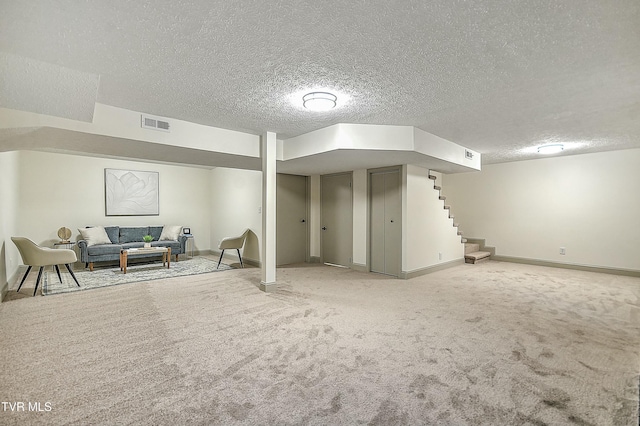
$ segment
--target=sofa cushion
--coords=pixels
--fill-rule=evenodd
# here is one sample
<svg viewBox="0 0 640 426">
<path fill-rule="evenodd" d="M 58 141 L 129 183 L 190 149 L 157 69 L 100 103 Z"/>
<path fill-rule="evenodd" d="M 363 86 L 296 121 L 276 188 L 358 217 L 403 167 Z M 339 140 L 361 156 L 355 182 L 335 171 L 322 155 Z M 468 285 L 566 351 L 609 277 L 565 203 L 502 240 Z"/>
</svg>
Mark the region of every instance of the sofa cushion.
<svg viewBox="0 0 640 426">
<path fill-rule="evenodd" d="M 180 233 L 182 229 L 182 225 L 175 225 L 173 226 L 164 226 L 159 241 L 177 241 Z"/>
<path fill-rule="evenodd" d="M 161 233 L 162 235 L 163 226 L 150 226 L 149 229 L 149 235 L 153 236 L 153 241 L 159 241 L 160 239 Z"/>
<path fill-rule="evenodd" d="M 142 227 L 120 227 L 120 236 L 119 240 L 120 244 L 135 242 L 142 242 L 144 236 L 149 234 L 149 226 L 144 226 Z"/>
<path fill-rule="evenodd" d="M 88 254 L 91 256 L 97 256 L 115 254 L 119 254 L 122 247 L 120 245 L 110 244 L 101 244 L 99 245 L 95 245 L 88 247 Z"/>
<path fill-rule="evenodd" d="M 97 227 L 80 228 L 78 230 L 82 237 L 87 243 L 87 247 L 102 244 L 111 244 L 111 241 L 105 230 L 105 228 L 101 226 L 95 226 Z"/>
<path fill-rule="evenodd" d="M 105 227 L 104 227 L 107 234 L 110 240 L 113 244 L 119 244 L 119 226 L 107 226 Z"/>
</svg>

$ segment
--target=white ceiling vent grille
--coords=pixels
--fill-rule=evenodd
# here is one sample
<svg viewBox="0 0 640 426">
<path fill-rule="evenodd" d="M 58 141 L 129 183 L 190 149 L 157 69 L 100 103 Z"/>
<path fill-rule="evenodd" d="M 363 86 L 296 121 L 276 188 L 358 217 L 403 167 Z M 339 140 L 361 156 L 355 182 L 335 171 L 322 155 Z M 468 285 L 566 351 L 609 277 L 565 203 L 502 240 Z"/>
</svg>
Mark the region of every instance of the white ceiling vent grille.
<svg viewBox="0 0 640 426">
<path fill-rule="evenodd" d="M 142 114 L 141 117 L 141 127 L 143 128 L 156 130 L 168 132 L 170 131 L 170 123 L 163 119 Z"/>
</svg>

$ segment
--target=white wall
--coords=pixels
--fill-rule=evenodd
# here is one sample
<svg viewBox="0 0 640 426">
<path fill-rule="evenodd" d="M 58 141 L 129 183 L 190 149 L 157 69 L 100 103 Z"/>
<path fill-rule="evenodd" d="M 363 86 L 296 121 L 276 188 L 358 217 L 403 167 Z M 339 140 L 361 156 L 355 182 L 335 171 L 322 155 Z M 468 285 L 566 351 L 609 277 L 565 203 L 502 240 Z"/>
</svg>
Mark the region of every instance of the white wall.
<svg viewBox="0 0 640 426">
<path fill-rule="evenodd" d="M 498 255 L 579 265 L 640 271 L 640 256 L 637 249 L 640 238 L 640 227 L 638 223 L 640 216 L 640 150 L 628 150 L 549 158 L 484 166 L 482 172 L 445 175 L 443 190 L 466 236 L 486 239 L 487 245 L 494 246 Z M 559 255 L 560 246 L 566 248 L 566 255 Z"/>
<path fill-rule="evenodd" d="M 433 181 L 428 179 L 429 171 L 423 168 L 407 164 L 403 169 L 403 259 L 402 266 L 403 272 L 409 274 L 444 263 L 464 258 L 464 250 L 461 239 L 457 234 L 457 228 L 453 228 L 453 220 L 448 218 L 448 213 L 444 208 L 444 203 L 440 200 L 438 191 L 433 188 Z"/>
<path fill-rule="evenodd" d="M 32 239 L 37 243 L 49 246 L 58 241 L 57 230 L 64 225 L 73 231 L 72 241 L 78 234 L 77 229 L 89 225 L 176 225 L 189 226 L 194 234 L 196 250 L 210 250 L 210 189 L 211 185 L 210 170 L 206 169 L 51 153 L 27 151 L 21 151 L 19 157 L 19 199 L 17 208 L 19 213 L 17 231 L 21 235 Z M 104 168 L 112 168 L 151 171 L 159 171 L 159 216 L 105 216 Z"/>
<path fill-rule="evenodd" d="M 352 262 L 355 266 L 366 267 L 367 263 L 368 235 L 368 171 L 364 169 L 353 171 L 353 181 L 352 185 L 353 197 L 353 245 Z"/>
<path fill-rule="evenodd" d="M 309 223 L 310 229 L 310 257 L 320 259 L 321 255 L 320 231 L 321 225 L 320 219 L 321 213 L 321 202 L 320 179 L 320 175 L 312 175 L 310 178 L 310 219 Z"/>
<path fill-rule="evenodd" d="M 19 252 L 11 240 L 11 236 L 18 236 L 17 227 L 18 201 L 19 188 L 18 183 L 19 152 L 4 152 L 0 154 L 0 290 L 4 289 L 14 277 L 21 262 Z M 3 296 L 0 293 L 0 302 Z"/>
<path fill-rule="evenodd" d="M 481 154 L 468 148 L 466 148 L 417 128 L 414 128 L 415 151 L 452 163 L 479 170 L 481 169 Z M 471 158 L 466 157 L 465 152 L 471 152 Z"/>
<path fill-rule="evenodd" d="M 222 168 L 217 168 L 210 171 L 211 187 L 211 229 L 210 238 L 213 250 L 217 250 L 220 240 L 225 237 L 240 235 L 247 227 L 252 231 L 248 237 L 242 252 L 245 259 L 256 262 L 260 262 L 260 243 L 262 232 L 262 219 L 261 215 L 262 197 L 262 172 L 245 170 Z"/>
</svg>

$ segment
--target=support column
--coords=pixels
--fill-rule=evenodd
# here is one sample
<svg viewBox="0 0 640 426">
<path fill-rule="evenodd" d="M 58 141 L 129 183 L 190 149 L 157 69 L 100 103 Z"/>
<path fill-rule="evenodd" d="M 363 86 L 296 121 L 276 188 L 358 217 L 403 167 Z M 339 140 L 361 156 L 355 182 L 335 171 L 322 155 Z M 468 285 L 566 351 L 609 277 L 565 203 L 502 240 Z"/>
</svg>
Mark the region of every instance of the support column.
<svg viewBox="0 0 640 426">
<path fill-rule="evenodd" d="M 320 214 L 321 209 L 320 204 L 320 175 L 312 175 L 310 178 L 310 216 L 309 220 L 310 234 L 310 263 L 320 263 L 321 259 L 320 230 L 321 229 Z"/>
<path fill-rule="evenodd" d="M 261 249 L 262 269 L 262 273 L 260 289 L 266 292 L 271 291 L 276 288 L 276 134 L 272 132 L 266 132 L 261 139 L 262 177 L 262 245 Z"/>
</svg>

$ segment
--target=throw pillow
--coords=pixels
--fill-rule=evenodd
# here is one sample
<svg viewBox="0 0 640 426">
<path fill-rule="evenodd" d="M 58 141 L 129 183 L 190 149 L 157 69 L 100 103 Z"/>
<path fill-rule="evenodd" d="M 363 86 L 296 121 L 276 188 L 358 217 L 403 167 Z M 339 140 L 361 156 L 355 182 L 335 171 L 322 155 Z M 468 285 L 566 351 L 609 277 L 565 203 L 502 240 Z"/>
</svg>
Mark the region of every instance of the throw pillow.
<svg viewBox="0 0 640 426">
<path fill-rule="evenodd" d="M 176 241 L 182 229 L 182 225 L 177 225 L 179 226 L 164 226 L 162 232 L 160 236 L 159 241 L 165 241 L 169 240 L 172 241 Z"/>
<path fill-rule="evenodd" d="M 106 232 L 104 227 L 100 226 L 95 226 L 97 227 L 93 227 L 78 229 L 79 233 L 81 234 L 83 239 L 87 242 L 87 246 L 91 246 L 101 244 L 110 244 L 112 243 L 109 237 Z"/>
</svg>

